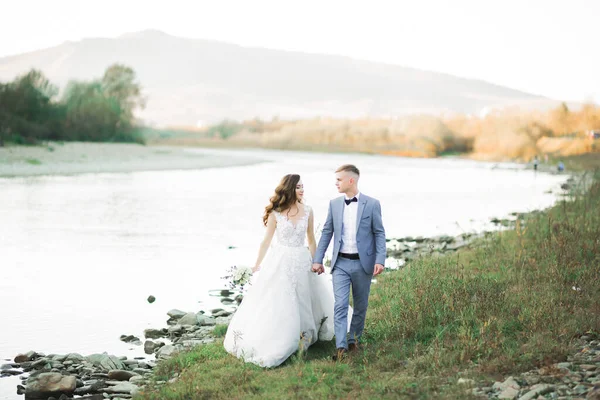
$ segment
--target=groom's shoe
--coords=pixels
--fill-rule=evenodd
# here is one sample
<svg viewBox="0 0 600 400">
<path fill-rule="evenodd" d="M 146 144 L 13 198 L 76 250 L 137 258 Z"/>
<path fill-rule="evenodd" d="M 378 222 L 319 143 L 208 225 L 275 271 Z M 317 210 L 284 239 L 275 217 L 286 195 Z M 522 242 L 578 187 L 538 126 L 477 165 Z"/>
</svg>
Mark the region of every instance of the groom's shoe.
<svg viewBox="0 0 600 400">
<path fill-rule="evenodd" d="M 359 349 L 359 347 L 357 343 L 349 343 L 348 346 L 348 352 L 351 353 L 357 352 Z"/>
<path fill-rule="evenodd" d="M 335 351 L 337 352 L 332 356 L 333 361 L 341 361 L 347 358 L 347 350 L 344 348 L 339 348 Z"/>
</svg>

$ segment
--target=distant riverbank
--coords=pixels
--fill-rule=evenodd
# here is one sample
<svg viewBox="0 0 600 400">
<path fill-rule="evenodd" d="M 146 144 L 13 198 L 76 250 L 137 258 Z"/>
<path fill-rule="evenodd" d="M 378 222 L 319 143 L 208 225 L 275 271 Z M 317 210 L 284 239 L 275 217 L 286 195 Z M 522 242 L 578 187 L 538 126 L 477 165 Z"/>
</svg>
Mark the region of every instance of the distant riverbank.
<svg viewBox="0 0 600 400">
<path fill-rule="evenodd" d="M 106 143 L 91 143 L 73 142 L 63 143 L 52 142 L 39 146 L 18 146 L 0 147 L 0 177 L 32 176 L 47 175 L 70 175 L 86 173 L 101 173 L 124 172 L 211 168 L 254 164 L 261 161 L 254 158 L 241 156 L 229 157 L 222 157 L 186 151 L 184 148 L 167 146 L 147 146 L 136 144 Z"/>
</svg>

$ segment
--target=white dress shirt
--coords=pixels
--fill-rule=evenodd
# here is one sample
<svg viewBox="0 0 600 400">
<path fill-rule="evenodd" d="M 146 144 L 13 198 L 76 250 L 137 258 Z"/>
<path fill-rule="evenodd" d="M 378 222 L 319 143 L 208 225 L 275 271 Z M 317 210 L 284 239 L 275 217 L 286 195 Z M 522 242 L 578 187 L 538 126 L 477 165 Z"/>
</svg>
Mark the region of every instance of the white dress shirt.
<svg viewBox="0 0 600 400">
<path fill-rule="evenodd" d="M 358 203 L 360 200 L 360 192 L 355 195 L 358 201 L 347 204 L 344 203 L 344 207 L 342 231 L 342 245 L 339 252 L 353 254 L 358 253 L 356 238 L 357 233 L 356 228 L 358 209 Z M 351 199 L 346 197 L 347 200 Z"/>
</svg>

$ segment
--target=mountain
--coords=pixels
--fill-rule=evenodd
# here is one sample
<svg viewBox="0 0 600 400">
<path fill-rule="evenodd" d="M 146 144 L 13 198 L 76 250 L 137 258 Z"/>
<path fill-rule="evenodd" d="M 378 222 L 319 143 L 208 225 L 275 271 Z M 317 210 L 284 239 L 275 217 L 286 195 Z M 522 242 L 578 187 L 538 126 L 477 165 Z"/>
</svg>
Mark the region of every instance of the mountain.
<svg viewBox="0 0 600 400">
<path fill-rule="evenodd" d="M 24 54 L 0 58 L 0 81 L 8 81 L 32 68 L 41 69 L 54 83 L 64 87 L 69 80 L 87 80 L 101 77 L 105 69 L 113 63 L 123 63 L 134 68 L 148 98 L 147 107 L 137 115 L 150 123 L 161 125 L 195 125 L 200 122 L 211 123 L 224 119 L 279 118 L 286 119 L 322 116 L 335 117 L 387 117 L 419 112 L 426 113 L 456 112 L 478 114 L 484 109 L 518 104 L 533 107 L 554 103 L 549 99 L 481 81 L 398 66 L 358 60 L 347 57 L 245 47 L 213 41 L 175 37 L 159 31 L 150 30 L 125 35 L 115 38 L 90 38 Z"/>
</svg>

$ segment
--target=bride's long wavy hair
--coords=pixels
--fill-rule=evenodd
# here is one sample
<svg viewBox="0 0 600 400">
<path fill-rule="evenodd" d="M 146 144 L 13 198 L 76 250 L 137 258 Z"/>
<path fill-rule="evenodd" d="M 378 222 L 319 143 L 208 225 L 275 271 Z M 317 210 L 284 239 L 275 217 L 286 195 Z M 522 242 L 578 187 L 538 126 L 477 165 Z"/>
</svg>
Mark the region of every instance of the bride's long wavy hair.
<svg viewBox="0 0 600 400">
<path fill-rule="evenodd" d="M 296 174 L 289 174 L 284 176 L 276 188 L 275 193 L 270 199 L 269 205 L 265 206 L 265 211 L 263 217 L 263 222 L 266 227 L 269 216 L 273 211 L 282 212 L 289 208 L 298 201 L 296 194 L 296 187 L 300 179 L 300 175 Z"/>
</svg>

